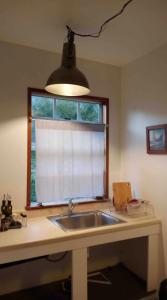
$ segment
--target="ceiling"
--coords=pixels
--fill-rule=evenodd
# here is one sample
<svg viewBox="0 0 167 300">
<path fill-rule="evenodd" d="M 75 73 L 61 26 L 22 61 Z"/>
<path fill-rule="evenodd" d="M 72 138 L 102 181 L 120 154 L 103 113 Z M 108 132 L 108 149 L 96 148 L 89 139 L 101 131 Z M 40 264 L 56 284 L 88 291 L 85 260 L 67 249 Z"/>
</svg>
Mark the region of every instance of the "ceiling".
<svg viewBox="0 0 167 300">
<path fill-rule="evenodd" d="M 83 34 L 97 32 L 101 24 L 108 18 L 117 12 L 127 0 L 0 0 L 0 40 L 59 53 L 61 53 L 64 40 L 66 36 L 66 30 L 65 25 L 68 24 L 73 30 Z M 82 58 L 120 66 L 128 63 L 166 43 L 167 41 L 167 35 L 166 31 L 167 25 L 167 0 L 134 0 L 126 9 L 122 15 L 107 25 L 100 38 L 84 38 L 76 37 L 75 40 L 77 48 L 77 56 Z"/>
</svg>

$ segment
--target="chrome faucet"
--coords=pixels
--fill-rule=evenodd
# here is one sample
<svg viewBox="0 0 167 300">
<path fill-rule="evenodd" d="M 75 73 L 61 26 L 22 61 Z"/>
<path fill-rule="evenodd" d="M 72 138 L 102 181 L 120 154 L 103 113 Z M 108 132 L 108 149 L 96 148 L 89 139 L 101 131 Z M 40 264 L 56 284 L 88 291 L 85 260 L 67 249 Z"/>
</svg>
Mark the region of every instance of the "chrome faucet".
<svg viewBox="0 0 167 300">
<path fill-rule="evenodd" d="M 71 215 L 73 212 L 74 207 L 73 198 L 70 198 L 68 201 L 68 215 Z"/>
</svg>

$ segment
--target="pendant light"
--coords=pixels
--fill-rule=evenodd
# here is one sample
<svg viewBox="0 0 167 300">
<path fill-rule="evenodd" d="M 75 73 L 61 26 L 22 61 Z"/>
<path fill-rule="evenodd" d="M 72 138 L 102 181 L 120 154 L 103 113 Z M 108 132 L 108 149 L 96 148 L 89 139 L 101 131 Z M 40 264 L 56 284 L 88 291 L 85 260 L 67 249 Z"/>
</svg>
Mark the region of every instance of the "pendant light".
<svg viewBox="0 0 167 300">
<path fill-rule="evenodd" d="M 76 54 L 74 40 L 74 32 L 72 32 L 68 27 L 68 42 L 64 43 L 63 50 L 61 66 L 51 74 L 49 78 L 45 87 L 45 91 L 46 90 L 51 93 L 64 96 L 80 96 L 88 94 L 90 91 L 88 82 L 85 76 L 76 66 Z"/>
<path fill-rule="evenodd" d="M 75 32 L 68 26 L 66 26 L 67 30 L 68 30 L 67 41 L 68 42 L 64 43 L 63 50 L 61 66 L 51 74 L 49 78 L 45 87 L 45 91 L 46 90 L 51 93 L 63 96 L 82 96 L 88 94 L 90 91 L 88 82 L 85 76 L 76 66 L 76 56 L 74 40 L 74 36 L 76 35 L 80 37 L 84 37 L 99 38 L 106 25 L 107 24 L 114 19 L 120 16 L 124 11 L 129 4 L 135 0 L 128 0 L 117 13 L 112 16 L 105 21 L 100 27 L 99 31 L 95 33 L 91 34 L 82 34 Z"/>
</svg>

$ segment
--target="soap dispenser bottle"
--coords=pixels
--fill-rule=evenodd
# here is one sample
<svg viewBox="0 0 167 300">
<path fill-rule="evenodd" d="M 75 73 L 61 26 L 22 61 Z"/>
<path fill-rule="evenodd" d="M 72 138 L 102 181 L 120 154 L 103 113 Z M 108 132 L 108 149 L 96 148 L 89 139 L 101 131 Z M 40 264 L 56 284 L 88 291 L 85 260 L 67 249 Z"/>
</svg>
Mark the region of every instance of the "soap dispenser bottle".
<svg viewBox="0 0 167 300">
<path fill-rule="evenodd" d="M 6 209 L 6 198 L 4 193 L 4 197 L 2 201 L 1 210 L 2 214 L 5 215 Z"/>
<path fill-rule="evenodd" d="M 12 215 L 12 207 L 11 200 L 11 196 L 7 195 L 7 201 L 8 201 L 6 209 L 6 216 L 9 217 Z"/>
</svg>

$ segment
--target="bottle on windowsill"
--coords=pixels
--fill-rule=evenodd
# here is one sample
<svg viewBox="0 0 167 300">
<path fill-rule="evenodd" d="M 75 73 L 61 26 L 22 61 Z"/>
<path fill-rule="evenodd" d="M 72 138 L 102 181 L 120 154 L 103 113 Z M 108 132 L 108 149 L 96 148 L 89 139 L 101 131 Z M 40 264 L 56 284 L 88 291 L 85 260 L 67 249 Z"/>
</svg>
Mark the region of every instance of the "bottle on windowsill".
<svg viewBox="0 0 167 300">
<path fill-rule="evenodd" d="M 11 200 L 8 200 L 6 212 L 8 216 L 8 217 L 12 215 L 12 207 Z"/>
<path fill-rule="evenodd" d="M 2 201 L 1 210 L 2 214 L 5 214 L 6 206 L 6 198 L 4 193 L 4 197 Z"/>
</svg>

